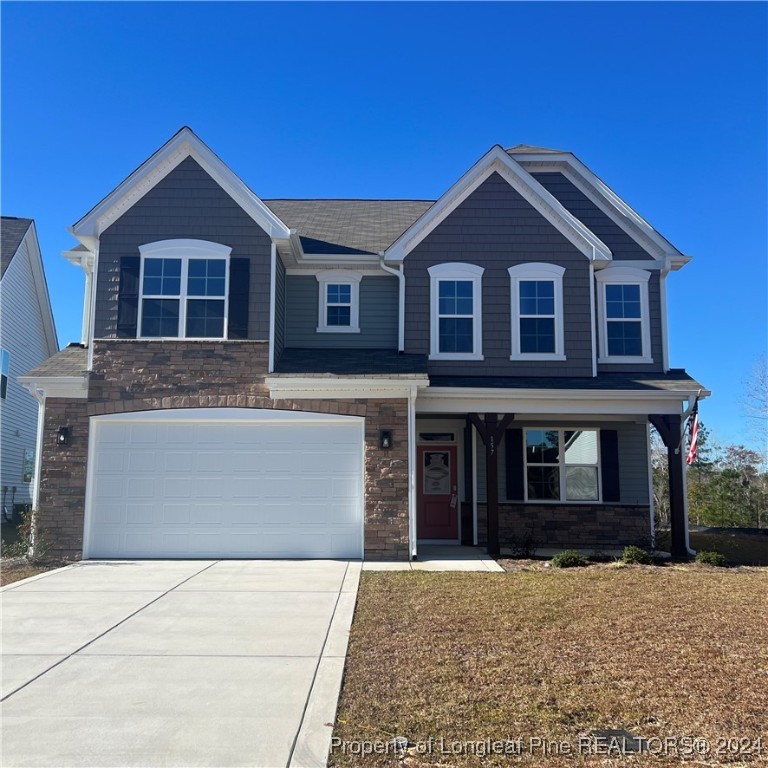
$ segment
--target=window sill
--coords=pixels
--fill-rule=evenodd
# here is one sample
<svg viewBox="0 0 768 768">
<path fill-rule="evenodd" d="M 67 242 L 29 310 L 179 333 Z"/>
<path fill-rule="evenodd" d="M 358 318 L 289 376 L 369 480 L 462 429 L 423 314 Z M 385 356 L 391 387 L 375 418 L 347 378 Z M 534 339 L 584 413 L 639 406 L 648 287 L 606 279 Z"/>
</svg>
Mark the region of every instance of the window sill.
<svg viewBox="0 0 768 768">
<path fill-rule="evenodd" d="M 360 329 L 357 327 L 348 327 L 341 326 L 337 327 L 317 327 L 316 330 L 317 333 L 360 333 Z"/>
<path fill-rule="evenodd" d="M 557 354 L 513 354 L 508 358 L 512 361 L 566 361 L 567 359 L 565 355 Z"/>
<path fill-rule="evenodd" d="M 435 353 L 429 355 L 429 360 L 442 361 L 480 361 L 484 360 L 484 356 L 482 354 L 468 353 L 458 353 L 454 354 L 444 353 Z"/>
<path fill-rule="evenodd" d="M 626 356 L 628 357 L 599 357 L 597 361 L 600 364 L 650 364 L 654 362 L 652 358 L 648 357 L 638 357 L 636 356 L 632 357 Z"/>
</svg>

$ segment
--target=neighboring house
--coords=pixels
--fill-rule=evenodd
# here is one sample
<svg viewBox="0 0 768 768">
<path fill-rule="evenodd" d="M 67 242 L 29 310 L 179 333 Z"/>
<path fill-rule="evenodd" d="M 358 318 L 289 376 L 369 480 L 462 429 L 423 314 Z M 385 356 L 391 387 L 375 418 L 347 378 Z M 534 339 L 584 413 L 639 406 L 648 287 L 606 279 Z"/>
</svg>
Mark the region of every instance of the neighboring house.
<svg viewBox="0 0 768 768">
<path fill-rule="evenodd" d="M 687 556 L 687 524 L 683 456 L 679 446 L 683 417 L 702 387 L 682 370 L 669 368 L 665 280 L 689 261 L 570 153 L 532 147 L 492 148 L 438 200 L 261 200 L 185 127 L 70 229 L 80 244 L 64 255 L 87 273 L 83 344 L 68 347 L 22 380 L 47 398 L 39 523 L 51 549 L 63 555 L 90 557 L 417 557 L 420 542 L 479 543 L 493 552 L 523 546 L 612 549 L 629 543 L 650 544 L 654 536 L 648 425 L 654 422 L 669 445 L 674 553 Z"/>
<path fill-rule="evenodd" d="M 0 487 L 4 520 L 10 519 L 14 512 L 33 503 L 34 477 L 38 444 L 38 404 L 18 382 L 16 378 L 56 353 L 58 349 L 56 333 L 35 225 L 32 219 L 3 216 L 0 220 L 0 360 L 2 367 L 0 383 Z"/>
</svg>

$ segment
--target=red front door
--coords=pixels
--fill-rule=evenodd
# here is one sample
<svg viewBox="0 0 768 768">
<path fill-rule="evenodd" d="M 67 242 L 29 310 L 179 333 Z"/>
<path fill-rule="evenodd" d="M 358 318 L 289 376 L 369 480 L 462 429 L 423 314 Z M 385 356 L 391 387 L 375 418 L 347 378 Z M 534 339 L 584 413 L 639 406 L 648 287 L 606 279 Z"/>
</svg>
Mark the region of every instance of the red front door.
<svg viewBox="0 0 768 768">
<path fill-rule="evenodd" d="M 421 539 L 437 539 L 456 540 L 458 536 L 457 452 L 455 446 L 433 446 L 418 446 L 418 493 L 417 536 Z"/>
</svg>

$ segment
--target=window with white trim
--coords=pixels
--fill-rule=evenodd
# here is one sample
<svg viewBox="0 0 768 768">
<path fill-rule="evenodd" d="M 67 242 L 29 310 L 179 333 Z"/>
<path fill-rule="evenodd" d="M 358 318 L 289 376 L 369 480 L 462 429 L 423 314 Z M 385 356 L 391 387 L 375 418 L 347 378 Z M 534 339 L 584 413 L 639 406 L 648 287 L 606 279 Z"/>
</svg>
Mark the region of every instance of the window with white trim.
<svg viewBox="0 0 768 768">
<path fill-rule="evenodd" d="M 319 284 L 319 311 L 317 333 L 359 333 L 359 288 L 362 277 L 361 273 L 339 270 L 328 270 L 315 274 Z"/>
<path fill-rule="evenodd" d="M 525 263 L 508 268 L 511 286 L 511 332 L 512 346 L 510 360 L 565 360 L 564 344 L 563 295 L 562 284 L 565 268 L 558 265 L 543 263 Z"/>
<path fill-rule="evenodd" d="M 482 360 L 482 276 L 484 269 L 476 265 L 461 263 L 445 263 L 428 268 L 430 276 L 431 311 L 430 328 L 430 358 L 450 360 Z"/>
<path fill-rule="evenodd" d="M 598 286 L 598 312 L 600 327 L 600 350 L 599 363 L 653 363 L 650 346 L 649 286 L 650 271 L 627 267 L 608 268 L 596 272 L 596 279 Z"/>
<path fill-rule="evenodd" d="M 229 264 L 230 247 L 199 240 L 170 240 L 139 246 L 141 257 L 139 337 L 146 338 L 224 339 L 227 335 Z"/>
<path fill-rule="evenodd" d="M 595 429 L 554 429 L 537 428 L 524 430 L 525 454 L 526 501 L 569 502 L 600 501 L 599 431 Z"/>
</svg>

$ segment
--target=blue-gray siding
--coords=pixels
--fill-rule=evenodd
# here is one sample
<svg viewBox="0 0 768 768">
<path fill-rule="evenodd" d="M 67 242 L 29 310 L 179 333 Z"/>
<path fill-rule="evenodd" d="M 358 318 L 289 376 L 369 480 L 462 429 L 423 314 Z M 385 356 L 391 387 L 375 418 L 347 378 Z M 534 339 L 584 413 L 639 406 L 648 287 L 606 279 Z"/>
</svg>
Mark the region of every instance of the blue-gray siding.
<svg viewBox="0 0 768 768">
<path fill-rule="evenodd" d="M 531 173 L 531 175 L 543 186 L 571 213 L 582 222 L 609 247 L 615 260 L 652 260 L 653 258 L 646 250 L 602 211 L 561 173 L 557 172 Z"/>
<path fill-rule="evenodd" d="M 139 245 L 162 240 L 183 238 L 207 240 L 232 247 L 232 257 L 250 258 L 250 302 L 248 337 L 254 340 L 267 340 L 269 336 L 270 278 L 270 238 L 253 220 L 192 158 L 188 157 L 104 231 L 100 239 L 95 315 L 95 338 L 112 338 L 116 336 L 120 257 L 125 256 L 139 256 Z"/>
<path fill-rule="evenodd" d="M 286 333 L 285 346 L 291 348 L 351 348 L 366 349 L 383 348 L 396 349 L 398 342 L 398 313 L 399 289 L 397 277 L 366 276 L 362 278 L 359 290 L 359 333 L 318 333 L 319 307 L 319 283 L 314 275 L 288 275 L 286 279 Z"/>
<path fill-rule="evenodd" d="M 429 373 L 439 375 L 592 376 L 592 358 L 589 275 L 589 260 L 499 175 L 493 174 L 421 242 L 405 259 L 406 289 L 406 352 L 428 354 L 430 342 L 430 283 L 427 269 L 433 265 L 448 262 L 467 262 L 485 267 L 482 281 L 483 361 L 429 361 Z M 566 269 L 563 281 L 566 362 L 527 362 L 509 360 L 511 352 L 511 300 L 508 267 L 533 261 L 557 264 Z"/>
<path fill-rule="evenodd" d="M 546 423 L 515 421 L 514 426 L 521 429 L 538 426 L 567 428 L 571 426 L 577 428 L 584 428 L 598 426 L 603 429 L 617 430 L 618 435 L 620 503 L 634 505 L 645 505 L 649 503 L 647 439 L 647 424 L 626 422 L 604 423 L 592 425 L 564 422 L 553 419 Z M 486 502 L 486 484 L 485 451 L 482 443 L 478 438 L 477 447 L 477 472 L 478 502 Z M 499 501 L 508 500 L 506 485 L 506 438 L 501 444 L 499 450 Z"/>
</svg>

